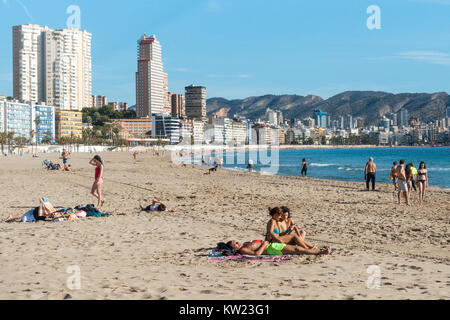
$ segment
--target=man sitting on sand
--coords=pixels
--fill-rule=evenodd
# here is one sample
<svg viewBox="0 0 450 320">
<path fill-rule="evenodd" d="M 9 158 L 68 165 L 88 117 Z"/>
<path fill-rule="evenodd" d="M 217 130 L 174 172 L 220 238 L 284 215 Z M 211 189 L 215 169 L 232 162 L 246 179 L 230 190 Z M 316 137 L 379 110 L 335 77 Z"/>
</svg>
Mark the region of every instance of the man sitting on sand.
<svg viewBox="0 0 450 320">
<path fill-rule="evenodd" d="M 227 246 L 233 250 L 243 255 L 261 256 L 262 255 L 280 256 L 283 255 L 326 255 L 331 253 L 331 248 L 327 247 L 320 250 L 318 249 L 307 249 L 299 246 L 282 244 L 280 243 L 269 243 L 268 241 L 264 241 L 262 244 L 256 242 L 241 244 L 239 241 L 228 241 Z"/>
</svg>

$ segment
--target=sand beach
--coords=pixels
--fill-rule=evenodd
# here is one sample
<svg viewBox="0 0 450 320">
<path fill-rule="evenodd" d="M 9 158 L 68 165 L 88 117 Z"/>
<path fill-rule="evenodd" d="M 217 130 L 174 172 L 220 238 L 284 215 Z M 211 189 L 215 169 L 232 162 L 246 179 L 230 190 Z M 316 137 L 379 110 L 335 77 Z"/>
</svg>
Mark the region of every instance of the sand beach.
<svg viewBox="0 0 450 320">
<path fill-rule="evenodd" d="M 150 153 L 139 154 L 136 161 L 129 152 L 107 152 L 100 154 L 105 161 L 104 178 L 105 212 L 113 212 L 111 217 L 82 219 L 72 222 L 0 223 L 0 299 L 245 299 L 450 299 L 450 191 L 432 187 L 427 190 L 426 203 L 419 205 L 417 193 L 412 194 L 412 206 L 397 205 L 392 186 L 379 184 L 377 192 L 366 192 L 364 183 L 330 181 L 308 178 L 274 176 L 223 170 L 206 176 L 207 167 L 183 166 L 172 163 L 169 157 L 155 157 Z M 43 159 L 58 161 L 58 153 L 33 158 L 29 156 L 0 158 L 0 210 L 3 221 L 8 215 L 23 213 L 39 205 L 40 197 L 48 197 L 55 207 L 72 207 L 96 202 L 90 194 L 95 169 L 88 163 L 92 156 L 88 153 L 72 153 L 70 161 L 75 172 L 47 171 L 40 165 Z M 305 229 L 309 242 L 336 248 L 330 256 L 302 256 L 281 262 L 239 261 L 211 262 L 207 255 L 218 242 L 231 240 L 248 241 L 264 238 L 266 224 L 269 219 L 267 207 L 285 205 L 291 209 L 296 223 Z M 176 212 L 151 214 L 140 211 L 139 204 L 146 205 L 156 197 Z M 79 289 L 68 288 L 74 265 L 81 277 Z M 372 281 L 379 275 L 380 283 Z"/>
</svg>

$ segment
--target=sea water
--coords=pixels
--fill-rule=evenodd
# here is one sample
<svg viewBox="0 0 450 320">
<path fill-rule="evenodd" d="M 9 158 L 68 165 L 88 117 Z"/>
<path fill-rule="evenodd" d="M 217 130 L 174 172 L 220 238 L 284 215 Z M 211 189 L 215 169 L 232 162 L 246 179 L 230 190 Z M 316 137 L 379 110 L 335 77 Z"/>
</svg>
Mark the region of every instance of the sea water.
<svg viewBox="0 0 450 320">
<path fill-rule="evenodd" d="M 425 162 L 428 170 L 429 180 L 429 185 L 445 188 L 450 188 L 450 147 L 401 147 L 399 148 L 381 148 L 319 149 L 297 150 L 283 150 L 252 152 L 236 152 L 232 155 L 218 155 L 224 159 L 224 168 L 243 171 L 247 170 L 248 159 L 252 159 L 255 165 L 255 171 L 265 174 L 271 174 L 283 176 L 300 176 L 302 159 L 306 159 L 308 169 L 307 173 L 308 177 L 345 181 L 364 181 L 364 169 L 369 157 L 373 157 L 377 167 L 376 181 L 383 183 L 392 183 L 389 177 L 393 162 L 405 159 L 405 165 L 412 162 L 417 170 L 421 161 Z M 278 155 L 271 153 L 278 152 Z"/>
</svg>

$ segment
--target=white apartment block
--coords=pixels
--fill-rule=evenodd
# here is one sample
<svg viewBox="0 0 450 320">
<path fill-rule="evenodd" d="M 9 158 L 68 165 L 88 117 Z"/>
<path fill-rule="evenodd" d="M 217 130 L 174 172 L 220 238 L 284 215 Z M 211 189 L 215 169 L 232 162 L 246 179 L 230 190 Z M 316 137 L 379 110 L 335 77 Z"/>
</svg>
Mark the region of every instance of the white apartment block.
<svg viewBox="0 0 450 320">
<path fill-rule="evenodd" d="M 21 25 L 13 27 L 13 65 L 14 97 L 20 101 L 27 102 L 44 102 L 48 105 L 54 106 L 63 110 L 80 110 L 85 107 L 91 107 L 91 90 L 92 86 L 91 71 L 91 34 L 85 31 L 71 29 L 53 30 L 47 27 L 41 27 L 37 25 Z"/>
<path fill-rule="evenodd" d="M 155 35 L 149 36 L 144 35 L 138 42 L 138 70 L 136 74 L 136 112 L 138 117 L 150 117 L 154 114 L 159 114 L 164 113 L 164 109 L 167 92 L 165 92 L 164 75 L 162 59 L 162 49 L 160 44 Z"/>
<path fill-rule="evenodd" d="M 233 121 L 232 124 L 232 138 L 233 144 L 242 145 L 244 145 L 246 141 L 247 135 L 247 124 L 244 122 Z"/>
</svg>

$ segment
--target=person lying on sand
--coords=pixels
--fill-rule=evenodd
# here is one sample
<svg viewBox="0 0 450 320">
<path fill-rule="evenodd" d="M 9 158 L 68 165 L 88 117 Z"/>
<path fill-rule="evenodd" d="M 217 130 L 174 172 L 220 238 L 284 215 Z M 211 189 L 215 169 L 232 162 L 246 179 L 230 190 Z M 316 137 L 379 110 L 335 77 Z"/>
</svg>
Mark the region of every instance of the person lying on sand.
<svg viewBox="0 0 450 320">
<path fill-rule="evenodd" d="M 306 249 L 317 249 L 317 247 L 305 242 L 303 238 L 299 234 L 292 232 L 295 231 L 295 227 L 292 224 L 288 229 L 284 220 L 285 215 L 282 209 L 278 207 L 273 208 L 269 208 L 269 213 L 272 217 L 268 223 L 267 228 L 266 241 L 274 242 L 293 245 L 300 246 Z"/>
<path fill-rule="evenodd" d="M 142 205 L 140 205 L 141 211 L 160 211 L 158 212 L 166 211 L 167 207 L 163 203 L 156 199 L 153 199 L 152 204 L 144 208 Z"/>
<path fill-rule="evenodd" d="M 279 256 L 284 255 L 327 255 L 331 253 L 331 248 L 327 247 L 320 250 L 318 249 L 308 249 L 300 246 L 284 244 L 280 243 L 269 243 L 269 241 L 264 241 L 261 245 L 261 243 L 254 242 L 242 244 L 240 242 L 232 240 L 226 244 L 233 250 L 241 254 L 246 255 L 260 256 L 263 255 Z"/>
<path fill-rule="evenodd" d="M 15 215 L 16 216 L 11 215 L 4 221 L 6 222 L 32 222 L 45 220 L 45 217 L 41 216 L 39 216 L 39 209 L 35 208 L 23 214 Z"/>
</svg>

